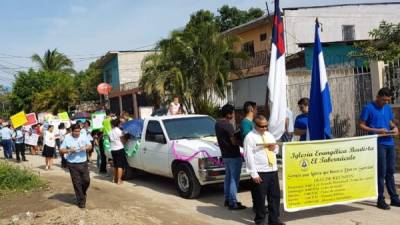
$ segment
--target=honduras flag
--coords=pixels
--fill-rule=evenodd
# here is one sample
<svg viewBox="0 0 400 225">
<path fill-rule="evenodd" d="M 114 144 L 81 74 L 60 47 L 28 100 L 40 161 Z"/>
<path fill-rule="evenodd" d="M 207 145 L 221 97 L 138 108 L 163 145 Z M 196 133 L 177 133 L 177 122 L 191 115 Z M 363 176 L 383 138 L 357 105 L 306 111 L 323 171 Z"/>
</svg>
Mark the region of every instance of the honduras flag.
<svg viewBox="0 0 400 225">
<path fill-rule="evenodd" d="M 281 12 L 279 6 L 279 0 L 275 0 L 275 10 L 273 27 L 272 36 L 272 42 L 270 58 L 270 66 L 269 70 L 268 83 L 270 106 L 269 130 L 277 140 L 281 137 L 285 130 L 286 112 L 287 105 L 286 98 L 286 80 L 285 53 L 284 32 L 283 21 L 281 16 Z"/>
<path fill-rule="evenodd" d="M 317 140 L 328 139 L 332 138 L 331 132 L 330 121 L 330 114 L 332 111 L 329 86 L 328 83 L 326 71 L 320 38 L 319 32 L 319 23 L 317 18 L 315 28 L 315 38 L 313 58 L 312 76 L 311 85 L 310 100 L 308 124 L 308 135 L 310 140 Z"/>
</svg>

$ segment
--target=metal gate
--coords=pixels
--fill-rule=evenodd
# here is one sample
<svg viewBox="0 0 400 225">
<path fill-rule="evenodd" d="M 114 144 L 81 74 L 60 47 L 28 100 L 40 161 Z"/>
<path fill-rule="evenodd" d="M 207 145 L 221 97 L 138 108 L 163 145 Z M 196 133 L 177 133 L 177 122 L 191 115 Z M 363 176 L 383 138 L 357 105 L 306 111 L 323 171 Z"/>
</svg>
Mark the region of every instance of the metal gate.
<svg viewBox="0 0 400 225">
<path fill-rule="evenodd" d="M 395 105 L 400 105 L 400 59 L 385 63 L 384 74 L 384 82 L 385 86 L 391 89 L 394 94 L 393 98 L 392 99 L 392 103 Z"/>
<path fill-rule="evenodd" d="M 342 137 L 347 137 L 363 135 L 364 133 L 357 127 L 358 119 L 364 105 L 372 100 L 372 90 L 370 69 L 366 67 L 361 68 L 345 68 L 327 69 L 328 81 L 330 88 L 332 105 L 333 109 L 331 116 L 331 123 L 333 136 L 337 138 Z M 310 93 L 311 83 L 309 80 L 308 82 L 297 83 L 288 85 L 288 91 L 287 95 L 288 99 L 288 106 L 292 111 L 294 115 L 298 115 L 300 112 L 297 105 L 298 100 L 303 97 L 309 97 Z M 307 77 L 311 80 L 310 76 Z"/>
</svg>

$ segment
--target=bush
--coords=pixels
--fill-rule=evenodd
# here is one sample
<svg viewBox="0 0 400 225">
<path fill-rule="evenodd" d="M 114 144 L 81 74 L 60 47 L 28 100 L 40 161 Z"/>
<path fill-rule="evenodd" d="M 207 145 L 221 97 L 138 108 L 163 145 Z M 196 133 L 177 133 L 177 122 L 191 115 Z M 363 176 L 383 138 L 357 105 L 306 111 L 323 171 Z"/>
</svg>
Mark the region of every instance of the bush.
<svg viewBox="0 0 400 225">
<path fill-rule="evenodd" d="M 208 115 L 214 118 L 218 118 L 220 117 L 220 113 L 219 106 L 210 101 L 201 100 L 197 100 L 196 103 L 196 113 L 199 114 L 203 114 Z"/>
<path fill-rule="evenodd" d="M 39 176 L 33 173 L 32 171 L 12 165 L 5 161 L 0 161 L 0 197 L 6 193 L 11 192 L 20 192 L 33 190 L 42 187 L 46 186 L 45 182 L 41 180 Z"/>
</svg>

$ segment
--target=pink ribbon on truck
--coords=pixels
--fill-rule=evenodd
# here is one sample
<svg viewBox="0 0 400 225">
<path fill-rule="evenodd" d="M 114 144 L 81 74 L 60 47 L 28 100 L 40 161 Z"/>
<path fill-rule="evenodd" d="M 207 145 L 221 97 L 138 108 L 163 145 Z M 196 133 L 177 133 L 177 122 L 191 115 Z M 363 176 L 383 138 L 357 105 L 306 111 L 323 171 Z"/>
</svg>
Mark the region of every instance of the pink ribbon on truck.
<svg viewBox="0 0 400 225">
<path fill-rule="evenodd" d="M 189 156 L 185 156 L 178 153 L 177 153 L 176 149 L 176 145 L 175 141 L 172 141 L 172 145 L 171 147 L 172 153 L 176 159 L 188 162 L 194 159 L 197 155 L 201 153 L 207 157 L 207 159 L 214 163 L 214 164 L 219 166 L 223 166 L 223 163 L 217 160 L 206 151 L 208 150 L 201 150 L 201 149 L 198 151 Z"/>
</svg>

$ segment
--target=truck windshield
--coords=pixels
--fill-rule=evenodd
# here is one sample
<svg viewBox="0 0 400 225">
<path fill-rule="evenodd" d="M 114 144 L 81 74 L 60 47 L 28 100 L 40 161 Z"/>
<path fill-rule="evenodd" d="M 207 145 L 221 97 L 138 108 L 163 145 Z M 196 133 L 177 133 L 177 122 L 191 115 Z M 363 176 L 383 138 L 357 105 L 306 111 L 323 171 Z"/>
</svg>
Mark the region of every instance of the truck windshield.
<svg viewBox="0 0 400 225">
<path fill-rule="evenodd" d="M 200 138 L 204 137 L 215 136 L 215 120 L 210 117 L 192 117 L 190 118 L 168 119 L 163 121 L 170 140 L 188 139 L 193 138 Z"/>
</svg>

